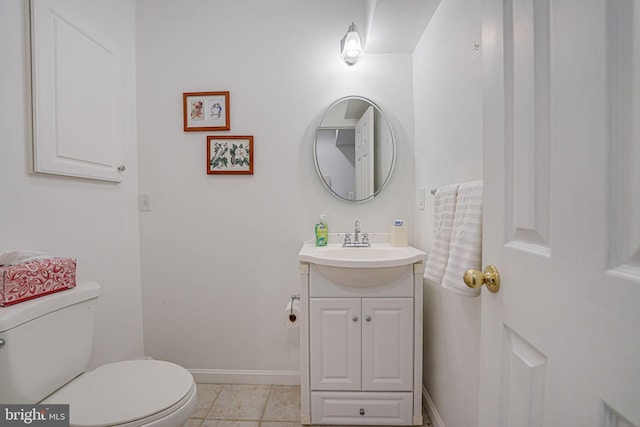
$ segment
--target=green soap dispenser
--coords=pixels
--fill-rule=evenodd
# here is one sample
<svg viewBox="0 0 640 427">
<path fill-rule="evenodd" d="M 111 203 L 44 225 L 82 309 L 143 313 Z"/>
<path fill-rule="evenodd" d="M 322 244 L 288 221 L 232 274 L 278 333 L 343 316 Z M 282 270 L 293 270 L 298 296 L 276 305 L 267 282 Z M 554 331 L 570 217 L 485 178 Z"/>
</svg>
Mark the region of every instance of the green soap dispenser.
<svg viewBox="0 0 640 427">
<path fill-rule="evenodd" d="M 322 214 L 319 217 L 318 223 L 315 226 L 315 246 L 326 246 L 328 242 L 328 226 L 326 222 L 326 215 Z"/>
</svg>

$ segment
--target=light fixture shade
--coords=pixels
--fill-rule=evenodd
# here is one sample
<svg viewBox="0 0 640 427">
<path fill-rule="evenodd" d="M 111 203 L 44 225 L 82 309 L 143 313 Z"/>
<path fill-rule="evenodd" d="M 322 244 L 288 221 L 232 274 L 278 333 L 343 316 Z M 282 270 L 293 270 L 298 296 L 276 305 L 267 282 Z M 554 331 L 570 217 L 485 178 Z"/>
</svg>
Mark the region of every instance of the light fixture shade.
<svg viewBox="0 0 640 427">
<path fill-rule="evenodd" d="M 341 40 L 341 52 L 340 57 L 347 65 L 352 66 L 356 64 L 361 59 L 364 54 L 361 44 L 360 36 L 357 31 L 357 27 L 353 21 L 345 36 Z"/>
</svg>

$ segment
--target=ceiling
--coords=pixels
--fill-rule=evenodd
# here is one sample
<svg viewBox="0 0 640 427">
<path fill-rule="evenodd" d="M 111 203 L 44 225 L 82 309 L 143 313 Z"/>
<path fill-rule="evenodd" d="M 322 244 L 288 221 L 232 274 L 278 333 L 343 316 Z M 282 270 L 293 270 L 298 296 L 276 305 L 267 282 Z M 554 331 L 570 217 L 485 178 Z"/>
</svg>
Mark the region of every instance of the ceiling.
<svg viewBox="0 0 640 427">
<path fill-rule="evenodd" d="M 364 29 L 360 26 L 359 30 L 364 33 L 364 47 L 365 53 L 412 53 L 416 45 L 440 2 L 440 0 L 367 0 L 367 8 L 368 22 Z"/>
</svg>

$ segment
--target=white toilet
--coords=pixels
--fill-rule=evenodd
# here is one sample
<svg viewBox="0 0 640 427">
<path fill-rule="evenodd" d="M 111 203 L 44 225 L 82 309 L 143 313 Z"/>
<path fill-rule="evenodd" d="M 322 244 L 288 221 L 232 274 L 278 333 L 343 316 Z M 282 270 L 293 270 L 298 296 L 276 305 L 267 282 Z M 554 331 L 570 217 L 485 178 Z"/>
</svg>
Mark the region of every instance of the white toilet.
<svg viewBox="0 0 640 427">
<path fill-rule="evenodd" d="M 70 426 L 96 427 L 111 426 L 126 427 L 133 426 L 178 427 L 185 423 L 195 408 L 197 400 L 196 386 L 192 376 L 187 370 L 173 363 L 154 360 L 134 360 L 111 363 L 84 374 L 92 352 L 96 307 L 101 285 L 94 282 L 78 282 L 74 288 L 7 307 L 0 307 L 0 401 L 4 404 L 70 404 Z"/>
</svg>

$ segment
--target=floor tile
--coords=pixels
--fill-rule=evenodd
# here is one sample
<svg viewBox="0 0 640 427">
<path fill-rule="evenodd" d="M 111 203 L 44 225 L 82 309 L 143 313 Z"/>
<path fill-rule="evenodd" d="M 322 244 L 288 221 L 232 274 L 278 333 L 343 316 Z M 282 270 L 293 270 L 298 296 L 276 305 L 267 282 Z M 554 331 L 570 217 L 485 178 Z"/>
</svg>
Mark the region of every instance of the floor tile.
<svg viewBox="0 0 640 427">
<path fill-rule="evenodd" d="M 223 386 L 218 384 L 197 384 L 197 394 L 198 400 L 194 411 L 191 416 L 191 418 L 205 418 L 213 403 Z"/>
<path fill-rule="evenodd" d="M 300 422 L 296 422 L 276 421 L 264 421 L 261 423 L 261 427 L 300 427 L 302 426 Z"/>
<path fill-rule="evenodd" d="M 202 423 L 202 419 L 193 418 L 189 418 L 187 422 L 184 423 L 182 427 L 200 427 L 201 423 Z"/>
<path fill-rule="evenodd" d="M 301 416 L 301 406 L 300 402 L 301 396 L 300 386 L 272 386 L 262 420 L 271 421 L 287 421 L 300 422 Z"/>
<path fill-rule="evenodd" d="M 206 417 L 207 419 L 230 420 L 253 420 L 260 421 L 265 407 L 271 386 L 267 385 L 224 385 L 213 405 Z"/>
<path fill-rule="evenodd" d="M 231 421 L 223 420 L 205 419 L 200 427 L 259 427 L 260 423 L 257 421 Z"/>
</svg>

